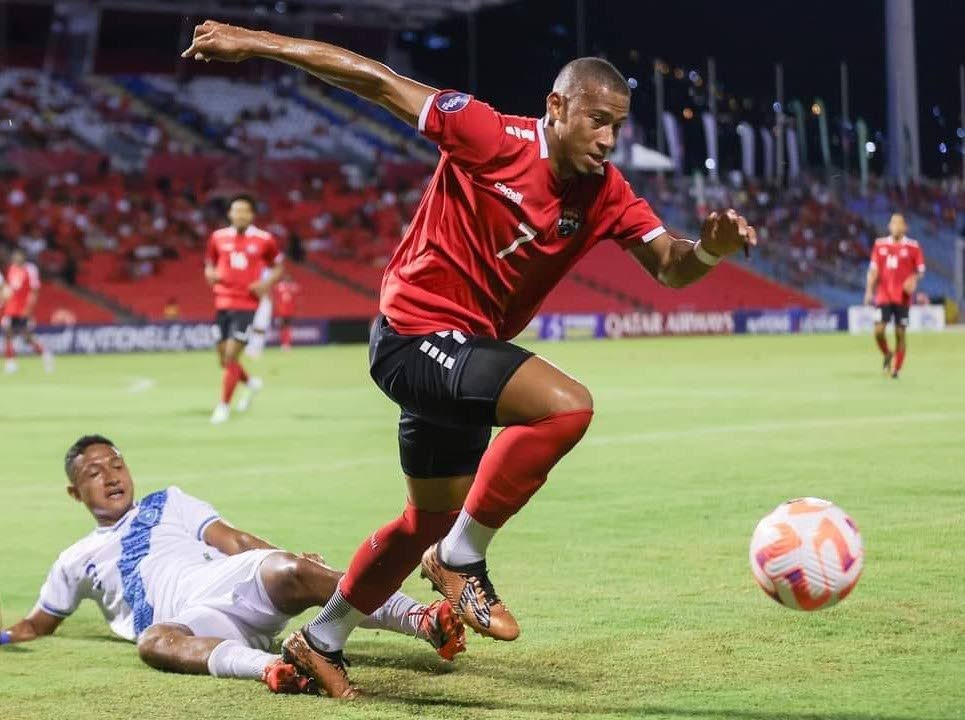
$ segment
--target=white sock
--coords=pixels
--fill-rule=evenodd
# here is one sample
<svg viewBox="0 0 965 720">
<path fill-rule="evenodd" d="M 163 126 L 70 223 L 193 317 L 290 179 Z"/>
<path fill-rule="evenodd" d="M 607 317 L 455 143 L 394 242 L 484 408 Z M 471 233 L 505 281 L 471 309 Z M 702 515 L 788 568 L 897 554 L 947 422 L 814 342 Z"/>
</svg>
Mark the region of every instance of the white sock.
<svg viewBox="0 0 965 720">
<path fill-rule="evenodd" d="M 401 592 L 396 592 L 379 608 L 360 623 L 360 627 L 368 629 L 381 629 L 416 637 L 423 637 L 419 632 L 420 610 L 423 610 L 426 606 Z"/>
<path fill-rule="evenodd" d="M 225 640 L 214 648 L 209 655 L 208 664 L 209 673 L 214 677 L 223 678 L 261 679 L 266 666 L 277 660 L 280 656 L 251 648 L 235 640 Z"/>
<path fill-rule="evenodd" d="M 497 530 L 490 528 L 479 523 L 475 520 L 463 509 L 449 532 L 440 543 L 439 551 L 442 561 L 451 567 L 458 567 L 482 561 L 485 557 L 487 549 Z"/>
<path fill-rule="evenodd" d="M 354 607 L 345 599 L 338 588 L 319 614 L 304 629 L 309 636 L 312 643 L 317 649 L 328 652 L 334 652 L 342 649 L 352 631 L 366 619 L 365 615 Z"/>
</svg>

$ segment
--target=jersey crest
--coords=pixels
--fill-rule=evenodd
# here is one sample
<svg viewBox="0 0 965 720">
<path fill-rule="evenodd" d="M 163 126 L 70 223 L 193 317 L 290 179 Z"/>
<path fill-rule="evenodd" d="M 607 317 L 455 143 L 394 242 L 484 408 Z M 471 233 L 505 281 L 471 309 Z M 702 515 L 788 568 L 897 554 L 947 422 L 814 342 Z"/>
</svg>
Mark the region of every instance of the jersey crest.
<svg viewBox="0 0 965 720">
<path fill-rule="evenodd" d="M 562 237 L 569 237 L 579 230 L 582 224 L 583 219 L 582 214 L 578 209 L 567 208 L 562 211 L 561 216 L 558 221 L 558 234 Z"/>
</svg>

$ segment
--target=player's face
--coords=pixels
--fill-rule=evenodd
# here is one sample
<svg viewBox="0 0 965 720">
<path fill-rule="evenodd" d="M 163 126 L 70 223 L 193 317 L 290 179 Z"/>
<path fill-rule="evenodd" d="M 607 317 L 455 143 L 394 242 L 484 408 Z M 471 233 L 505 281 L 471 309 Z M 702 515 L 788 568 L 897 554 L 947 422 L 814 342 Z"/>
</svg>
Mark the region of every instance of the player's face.
<svg viewBox="0 0 965 720">
<path fill-rule="evenodd" d="M 903 237 L 907 231 L 907 226 L 903 217 L 903 216 L 895 214 L 891 218 L 889 224 L 889 231 L 892 237 L 897 238 Z"/>
<path fill-rule="evenodd" d="M 231 203 L 228 213 L 228 218 L 232 226 L 238 229 L 245 229 L 251 224 L 254 218 L 254 214 L 253 209 L 247 201 L 241 200 L 236 200 Z"/>
<path fill-rule="evenodd" d="M 73 466 L 73 483 L 68 486 L 68 493 L 77 500 L 83 503 L 102 526 L 112 524 L 122 517 L 131 507 L 134 501 L 132 479 L 126 463 L 118 450 L 110 445 L 99 444 L 89 446 L 84 453 L 75 459 Z"/>
<path fill-rule="evenodd" d="M 570 96 L 561 96 L 553 92 L 549 99 L 549 110 L 558 141 L 559 162 L 562 167 L 577 174 L 587 174 L 599 171 L 604 161 L 614 149 L 621 126 L 628 116 L 630 99 L 627 95 L 603 85 L 596 84 L 582 88 Z"/>
<path fill-rule="evenodd" d="M 21 251 L 16 251 L 11 255 L 11 260 L 12 264 L 20 266 L 25 263 L 25 256 Z"/>
</svg>

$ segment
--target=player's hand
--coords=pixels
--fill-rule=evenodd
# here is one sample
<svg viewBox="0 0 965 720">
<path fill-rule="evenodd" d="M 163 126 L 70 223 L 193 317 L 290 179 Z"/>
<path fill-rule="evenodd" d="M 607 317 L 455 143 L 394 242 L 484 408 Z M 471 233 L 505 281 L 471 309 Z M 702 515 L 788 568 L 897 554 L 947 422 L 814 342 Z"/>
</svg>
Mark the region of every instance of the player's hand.
<svg viewBox="0 0 965 720">
<path fill-rule="evenodd" d="M 216 269 L 210 268 L 212 269 L 205 269 L 205 278 L 209 285 L 214 286 L 219 282 L 220 278 Z"/>
<path fill-rule="evenodd" d="M 750 247 L 757 245 L 757 237 L 755 229 L 750 225 L 745 218 L 732 209 L 721 212 L 712 212 L 705 220 L 701 228 L 700 237 L 701 247 L 706 251 L 719 257 L 725 257 L 742 249 L 747 254 Z"/>
<path fill-rule="evenodd" d="M 917 285 L 917 278 L 912 276 L 905 281 L 903 285 L 903 290 L 905 294 L 911 295 L 915 292 Z"/>
<path fill-rule="evenodd" d="M 327 563 L 324 558 L 320 555 L 316 553 L 302 553 L 298 555 L 300 558 L 312 561 L 326 567 L 329 567 Z"/>
<path fill-rule="evenodd" d="M 216 21 L 208 20 L 195 27 L 192 45 L 181 54 L 182 58 L 208 61 L 215 60 L 235 63 L 254 57 L 257 46 L 258 32 Z"/>
<path fill-rule="evenodd" d="M 865 296 L 864 297 L 864 305 L 869 306 L 873 305 L 872 304 L 872 295 L 870 292 L 866 292 Z"/>
<path fill-rule="evenodd" d="M 270 292 L 270 285 L 263 281 L 253 282 L 249 287 L 249 291 L 260 299 L 264 297 Z"/>
</svg>

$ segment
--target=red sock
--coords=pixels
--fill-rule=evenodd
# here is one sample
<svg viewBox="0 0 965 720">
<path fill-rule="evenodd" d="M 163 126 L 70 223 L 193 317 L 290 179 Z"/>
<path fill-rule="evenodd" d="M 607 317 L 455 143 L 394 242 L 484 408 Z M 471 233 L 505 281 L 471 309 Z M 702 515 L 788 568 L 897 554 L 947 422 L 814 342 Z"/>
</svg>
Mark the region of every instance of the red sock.
<svg viewBox="0 0 965 720">
<path fill-rule="evenodd" d="M 42 355 L 44 352 L 44 348 L 42 344 L 37 340 L 35 339 L 30 342 L 32 349 L 39 355 Z"/>
<path fill-rule="evenodd" d="M 280 334 L 280 339 L 282 347 L 291 347 L 292 333 L 291 327 L 286 326 L 281 329 Z"/>
<path fill-rule="evenodd" d="M 906 350 L 903 348 L 897 350 L 895 356 L 895 363 L 893 372 L 898 373 L 901 369 L 905 358 Z"/>
<path fill-rule="evenodd" d="M 408 502 L 402 515 L 378 530 L 363 542 L 356 552 L 339 585 L 343 597 L 355 608 L 364 614 L 370 614 L 383 604 L 401 585 L 403 581 L 417 566 L 425 549 L 445 535 L 458 517 L 458 511 L 440 512 L 421 511 Z"/>
<path fill-rule="evenodd" d="M 584 435 L 592 418 L 592 410 L 579 410 L 547 416 L 530 424 L 507 427 L 499 433 L 484 455 L 464 505 L 465 510 L 479 523 L 493 529 L 499 528 L 526 504 L 531 497 L 546 481 L 548 473 L 563 456 L 569 452 Z"/>
<path fill-rule="evenodd" d="M 234 361 L 238 369 L 238 380 L 242 382 L 247 383 L 249 379 L 248 375 L 239 361 Z"/>
<path fill-rule="evenodd" d="M 242 372 L 240 364 L 236 361 L 231 361 L 226 364 L 223 373 L 222 402 L 226 404 L 230 402 L 234 391 L 240 377 L 240 373 Z"/>
<path fill-rule="evenodd" d="M 13 359 L 15 355 L 14 351 L 14 347 L 12 338 L 7 338 L 5 342 L 5 359 Z"/>
<path fill-rule="evenodd" d="M 890 351 L 888 346 L 887 339 L 883 336 L 876 336 L 876 340 L 879 347 L 883 355 L 888 355 Z"/>
</svg>

